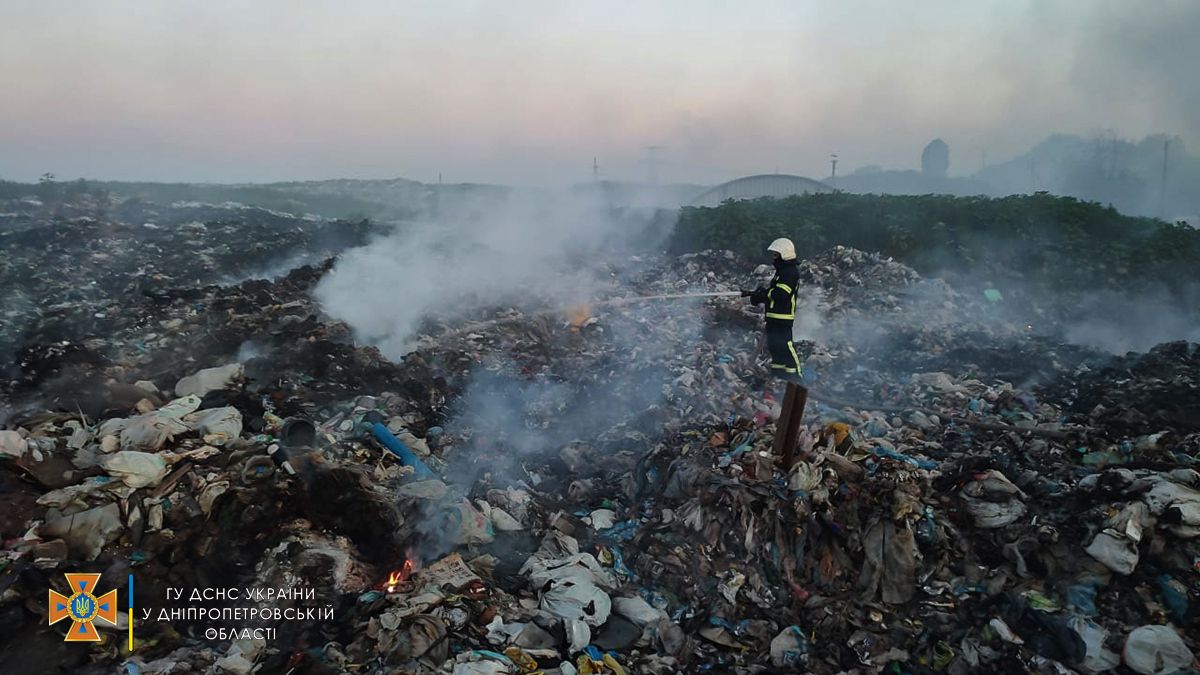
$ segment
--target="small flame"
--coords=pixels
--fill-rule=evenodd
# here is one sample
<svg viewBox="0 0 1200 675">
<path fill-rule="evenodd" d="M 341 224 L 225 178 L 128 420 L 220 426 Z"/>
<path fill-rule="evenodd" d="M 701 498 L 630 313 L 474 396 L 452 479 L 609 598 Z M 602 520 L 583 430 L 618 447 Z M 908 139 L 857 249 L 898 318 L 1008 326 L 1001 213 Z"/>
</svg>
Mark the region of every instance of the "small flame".
<svg viewBox="0 0 1200 675">
<path fill-rule="evenodd" d="M 569 326 L 572 331 L 579 331 L 583 326 L 592 316 L 590 307 L 586 304 L 580 304 L 570 308 L 567 313 Z"/>
<path fill-rule="evenodd" d="M 398 588 L 408 585 L 409 578 L 414 570 L 414 564 L 411 559 L 407 559 L 401 568 L 390 573 L 388 579 L 386 586 L 387 593 L 392 593 L 396 592 Z"/>
</svg>

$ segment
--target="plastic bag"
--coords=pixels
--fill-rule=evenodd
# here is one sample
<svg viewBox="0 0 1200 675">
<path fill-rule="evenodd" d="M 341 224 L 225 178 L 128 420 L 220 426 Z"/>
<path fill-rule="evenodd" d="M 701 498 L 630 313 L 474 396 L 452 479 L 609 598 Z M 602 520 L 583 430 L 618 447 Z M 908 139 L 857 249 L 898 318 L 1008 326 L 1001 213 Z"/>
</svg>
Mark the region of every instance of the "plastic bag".
<svg viewBox="0 0 1200 675">
<path fill-rule="evenodd" d="M 777 667 L 800 666 L 806 661 L 809 648 L 808 640 L 800 628 L 794 624 L 787 627 L 776 636 L 770 643 L 770 651 L 772 664 Z"/>
<path fill-rule="evenodd" d="M 243 424 L 241 413 L 235 407 L 222 407 L 191 413 L 183 418 L 183 422 L 201 435 L 206 443 L 218 446 L 222 445 L 240 436 Z"/>
<path fill-rule="evenodd" d="M 129 418 L 107 420 L 100 426 L 99 436 L 119 435 L 121 448 L 125 450 L 142 451 L 159 451 L 167 441 L 173 439 L 175 435 L 187 432 L 191 428 L 181 419 L 198 409 L 201 402 L 200 398 L 193 396 L 186 396 L 175 400 L 155 411 Z"/>
<path fill-rule="evenodd" d="M 1082 639 L 1086 647 L 1086 653 L 1079 667 L 1088 672 L 1104 672 L 1115 668 L 1120 665 L 1121 659 L 1119 655 L 1103 646 L 1107 636 L 1107 631 L 1093 622 L 1083 617 L 1077 616 L 1071 619 L 1068 624 Z"/>
<path fill-rule="evenodd" d="M 100 464 L 108 474 L 120 480 L 126 485 L 132 488 L 140 488 L 158 485 L 167 474 L 166 462 L 161 456 L 144 452 L 130 451 L 121 451 L 101 458 Z"/>
<path fill-rule="evenodd" d="M 652 606 L 641 597 L 618 597 L 612 599 L 613 612 L 627 619 L 639 626 L 645 626 L 669 617 L 665 612 Z"/>
<path fill-rule="evenodd" d="M 1139 553 L 1138 546 L 1142 538 L 1143 529 L 1152 525 L 1153 520 L 1146 505 L 1140 502 L 1134 502 L 1126 506 L 1115 516 L 1108 521 L 1106 530 L 1099 532 L 1085 551 L 1113 571 L 1125 575 L 1132 573 L 1139 561 Z"/>
<path fill-rule="evenodd" d="M 194 374 L 180 379 L 174 387 L 176 396 L 186 396 L 190 395 L 203 396 L 209 392 L 225 388 L 243 374 L 243 366 L 238 363 L 228 364 L 228 365 L 200 370 Z"/>
<path fill-rule="evenodd" d="M 105 506 L 92 509 L 60 518 L 42 525 L 38 533 L 43 539 L 62 538 L 67 542 L 70 549 L 84 560 L 93 560 L 98 556 L 105 545 L 115 540 L 124 528 L 121 520 L 119 507 L 115 502 Z"/>
<path fill-rule="evenodd" d="M 540 607 L 548 613 L 566 620 L 581 620 L 591 626 L 600 626 L 606 622 L 611 611 L 611 600 L 605 592 L 589 581 L 576 578 L 568 578 L 554 583 L 550 589 L 541 598 Z"/>
<path fill-rule="evenodd" d="M 464 499 L 459 502 L 460 519 L 458 535 L 458 544 L 463 545 L 489 543 L 494 540 L 494 532 L 492 523 L 484 514 L 478 511 L 468 500 Z"/>
<path fill-rule="evenodd" d="M 1168 625 L 1146 625 L 1138 628 L 1131 632 L 1126 641 L 1123 652 L 1123 658 L 1126 665 L 1133 670 L 1144 675 L 1163 675 L 1187 668 L 1195 657 L 1173 628 Z"/>
<path fill-rule="evenodd" d="M 26 452 L 28 445 L 27 441 L 16 431 L 10 430 L 2 430 L 0 433 L 0 454 L 18 458 L 22 457 Z"/>
</svg>

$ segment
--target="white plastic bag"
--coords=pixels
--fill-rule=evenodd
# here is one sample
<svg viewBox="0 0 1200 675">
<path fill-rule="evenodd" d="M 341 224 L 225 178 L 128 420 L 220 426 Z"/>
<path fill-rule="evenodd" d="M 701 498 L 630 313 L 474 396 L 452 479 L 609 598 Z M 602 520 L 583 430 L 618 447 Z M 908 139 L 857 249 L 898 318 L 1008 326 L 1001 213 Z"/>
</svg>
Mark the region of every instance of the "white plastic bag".
<svg viewBox="0 0 1200 675">
<path fill-rule="evenodd" d="M 1163 675 L 1187 668 L 1195 657 L 1173 628 L 1168 625 L 1147 625 L 1138 628 L 1131 632 L 1126 641 L 1123 652 L 1124 663 L 1131 669 L 1143 675 Z"/>
<path fill-rule="evenodd" d="M 1114 669 L 1120 665 L 1121 657 L 1104 646 L 1108 631 L 1095 623 L 1081 616 L 1075 616 L 1069 622 L 1069 627 L 1081 637 L 1085 644 L 1086 650 L 1084 659 L 1080 666 L 1082 670 L 1092 673 L 1104 672 Z"/>
<path fill-rule="evenodd" d="M 239 437 L 242 430 L 242 415 L 235 407 L 223 407 L 199 411 L 186 415 L 182 421 L 201 435 L 206 443 L 219 446 Z"/>
<path fill-rule="evenodd" d="M 120 480 L 126 485 L 132 488 L 140 488 L 158 485 L 167 474 L 166 462 L 161 456 L 144 452 L 130 451 L 122 451 L 103 457 L 100 461 L 101 465 L 108 474 Z"/>
<path fill-rule="evenodd" d="M 200 370 L 194 374 L 180 379 L 174 387 L 175 396 L 186 396 L 190 395 L 203 396 L 211 391 L 223 389 L 243 374 L 243 366 L 238 363 L 228 364 L 228 365 Z"/>
<path fill-rule="evenodd" d="M 540 607 L 550 614 L 565 620 L 581 620 L 591 626 L 601 626 L 607 621 L 611 610 L 611 600 L 605 592 L 589 581 L 573 578 L 555 582 L 550 589 L 541 598 Z"/>
</svg>

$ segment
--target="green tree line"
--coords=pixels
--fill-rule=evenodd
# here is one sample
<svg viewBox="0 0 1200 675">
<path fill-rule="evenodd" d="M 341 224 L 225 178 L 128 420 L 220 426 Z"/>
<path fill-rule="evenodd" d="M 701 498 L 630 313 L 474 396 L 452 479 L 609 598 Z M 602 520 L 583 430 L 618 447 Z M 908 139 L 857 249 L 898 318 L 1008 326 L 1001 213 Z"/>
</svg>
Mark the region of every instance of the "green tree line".
<svg viewBox="0 0 1200 675">
<path fill-rule="evenodd" d="M 714 248 L 731 249 L 751 258 L 764 258 L 766 244 L 778 236 L 791 237 L 801 258 L 839 244 L 889 255 L 910 265 L 923 274 L 957 272 L 982 278 L 1013 279 L 1058 290 L 1127 289 L 1160 285 L 1176 291 L 1198 281 L 1200 266 L 1200 231 L 1182 224 L 1171 224 L 1156 219 L 1126 216 L 1101 204 L 1042 194 L 995 198 L 979 197 L 868 195 L 835 193 L 725 202 L 717 207 L 683 207 L 668 247 L 678 253 Z"/>
</svg>

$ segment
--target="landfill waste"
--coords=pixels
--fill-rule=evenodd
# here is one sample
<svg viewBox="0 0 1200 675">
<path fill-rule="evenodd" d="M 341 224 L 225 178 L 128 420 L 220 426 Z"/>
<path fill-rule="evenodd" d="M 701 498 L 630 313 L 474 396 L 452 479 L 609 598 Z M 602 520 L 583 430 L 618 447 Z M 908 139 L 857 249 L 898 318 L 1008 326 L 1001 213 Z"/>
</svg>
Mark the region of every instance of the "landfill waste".
<svg viewBox="0 0 1200 675">
<path fill-rule="evenodd" d="M 1194 655 L 1170 625 L 1150 625 L 1137 628 L 1126 639 L 1123 656 L 1125 665 L 1136 672 L 1145 675 L 1162 675 L 1179 671 L 1192 666 Z"/>
<path fill-rule="evenodd" d="M 588 320 L 573 327 L 565 312 L 499 306 L 484 316 L 430 318 L 409 354 L 393 361 L 313 301 L 312 291 L 342 249 L 363 242 L 374 226 L 303 219 L 234 206 L 114 204 L 58 215 L 3 205 L 1 278 L 8 293 L 0 349 L 13 356 L 0 383 L 0 617 L 0 673 L 30 665 L 83 672 L 439 673 L 1104 672 L 1164 673 L 1191 668 L 1200 630 L 1200 437 L 1196 345 L 1173 343 L 1116 359 L 1010 323 L 987 295 L 964 292 L 876 254 L 838 247 L 801 263 L 803 306 L 820 324 L 797 345 L 814 375 L 792 467 L 774 449 L 782 391 L 759 344 L 761 313 L 730 292 L 749 285 L 754 264 L 725 251 L 596 260 L 613 286 L 601 290 Z M 205 638 L 205 621 L 133 619 L 138 648 L 130 655 L 114 632 L 92 648 L 60 649 L 59 627 L 47 625 L 45 596 L 66 571 L 135 577 L 151 607 L 168 587 L 313 588 L 330 615 L 313 621 L 271 623 L 279 635 L 268 641 Z M 620 297 L 691 294 L 676 306 L 610 301 Z M 246 267 L 255 257 L 288 268 L 274 275 Z M 69 260 L 75 281 L 51 272 Z"/>
<path fill-rule="evenodd" d="M 180 379 L 173 388 L 176 396 L 197 396 L 202 397 L 212 391 L 224 389 L 243 374 L 243 366 L 237 362 L 223 366 L 203 369 L 194 374 Z"/>
<path fill-rule="evenodd" d="M 100 459 L 101 465 L 109 475 L 119 479 L 127 486 L 131 488 L 140 488 L 158 485 L 167 473 L 167 467 L 165 459 L 161 455 L 135 451 L 120 451 Z"/>
</svg>

